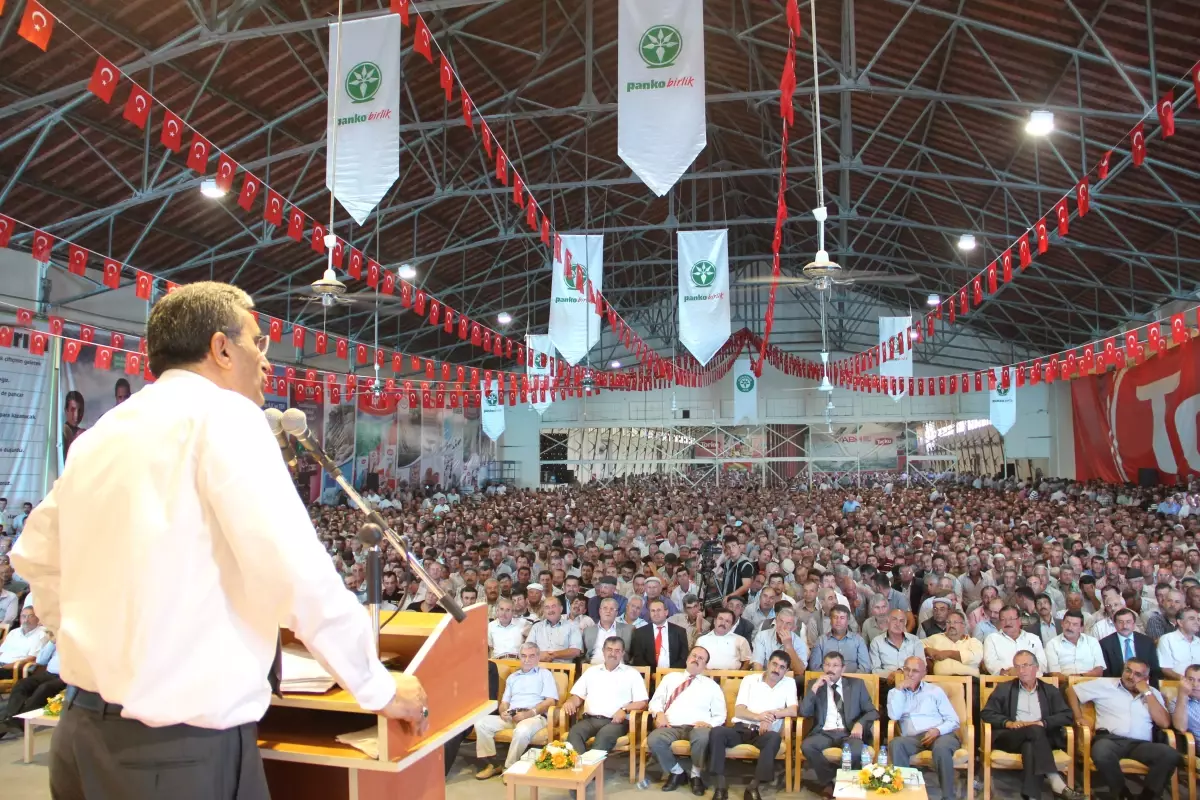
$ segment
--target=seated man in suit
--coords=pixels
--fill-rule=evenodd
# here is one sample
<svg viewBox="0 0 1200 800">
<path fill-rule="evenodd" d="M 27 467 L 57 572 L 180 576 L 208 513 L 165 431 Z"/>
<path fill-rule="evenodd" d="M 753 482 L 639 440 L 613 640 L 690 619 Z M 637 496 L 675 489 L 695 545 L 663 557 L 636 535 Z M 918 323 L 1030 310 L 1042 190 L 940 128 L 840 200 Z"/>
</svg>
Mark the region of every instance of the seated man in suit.
<svg viewBox="0 0 1200 800">
<path fill-rule="evenodd" d="M 871 723 L 879 718 L 879 712 L 869 697 L 866 686 L 861 679 L 843 675 L 845 660 L 839 651 L 829 651 L 823 657 L 821 678 L 817 679 L 804 697 L 801 707 L 801 716 L 813 719 L 813 726 L 801 745 L 805 761 L 815 772 L 818 792 L 831 797 L 837 767 L 825 759 L 823 752 L 828 747 L 841 747 L 848 739 L 851 752 L 853 770 L 861 768 L 863 744 L 871 745 Z"/>
<path fill-rule="evenodd" d="M 926 660 L 922 657 L 910 657 L 903 663 L 903 677 L 888 694 L 887 701 L 889 719 L 899 724 L 901 735 L 889 742 L 892 763 L 897 766 L 909 767 L 913 755 L 922 750 L 931 750 L 934 768 L 939 777 L 942 799 L 953 800 L 956 796 L 954 754 L 962 745 L 958 736 L 959 719 L 949 699 L 941 687 L 924 681 L 926 674 Z"/>
<path fill-rule="evenodd" d="M 604 598 L 600 603 L 598 609 L 599 619 L 596 625 L 582 631 L 583 649 L 582 657 L 585 663 L 599 664 L 604 662 L 604 642 L 614 635 L 624 640 L 627 657 L 630 650 L 633 627 L 618 619 L 618 602 L 613 598 Z"/>
<path fill-rule="evenodd" d="M 1149 637 L 1135 630 L 1137 622 L 1137 615 L 1131 609 L 1123 608 L 1115 612 L 1112 621 L 1116 631 L 1099 640 L 1105 663 L 1104 678 L 1118 678 L 1123 675 L 1126 662 L 1130 659 L 1135 658 L 1146 663 L 1150 671 L 1149 680 L 1151 686 L 1157 686 L 1161 676 L 1155 644 Z"/>
<path fill-rule="evenodd" d="M 727 711 L 725 697 L 719 684 L 703 673 L 708 663 L 708 651 L 697 645 L 688 655 L 685 672 L 668 673 L 659 683 L 649 704 L 654 730 L 647 735 L 647 746 L 657 761 L 666 779 L 662 791 L 673 791 L 688 781 L 688 777 L 671 750 L 672 742 L 683 739 L 689 739 L 692 764 L 691 781 L 693 794 L 703 796 L 705 788 L 701 775 L 712 729 L 725 723 Z M 643 781 L 639 788 L 646 788 L 649 782 Z"/>
<path fill-rule="evenodd" d="M 603 646 L 604 664 L 586 669 L 570 690 L 571 696 L 563 706 L 568 715 L 573 715 L 582 707 L 585 714 L 571 727 L 567 739 L 579 754 L 588 750 L 587 739 L 595 737 L 593 749 L 610 751 L 619 738 L 629 732 L 629 712 L 643 710 L 648 706 L 648 695 L 642 676 L 638 671 L 624 663 L 625 649 L 623 640 L 617 635 L 605 640 Z"/>
<path fill-rule="evenodd" d="M 1056 798 L 1067 800 L 1083 800 L 1083 795 L 1067 785 L 1057 770 L 1053 753 L 1054 749 L 1065 749 L 1066 740 L 1065 727 L 1073 723 L 1073 715 L 1059 688 L 1038 679 L 1039 664 L 1032 652 L 1021 650 L 1013 657 L 1018 679 L 998 684 L 981 713 L 982 720 L 993 725 L 992 745 L 995 750 L 1021 754 L 1023 767 L 1022 796 L 1026 798 L 1040 798 L 1043 776 Z"/>
<path fill-rule="evenodd" d="M 474 728 L 477 738 L 477 757 L 484 765 L 475 778 L 482 780 L 501 774 L 504 770 L 494 763 L 496 752 L 495 735 L 498 731 L 512 729 L 513 733 L 504 769 L 518 761 L 536 734 L 547 726 L 546 712 L 558 701 L 558 689 L 551 671 L 539 666 L 540 651 L 536 644 L 526 643 L 520 650 L 521 669 L 509 675 L 499 706 L 499 715 L 483 717 L 475 723 Z"/>
<path fill-rule="evenodd" d="M 655 668 L 660 667 L 684 668 L 687 656 L 687 634 L 684 629 L 667 621 L 669 610 L 663 597 L 656 597 L 650 601 L 649 607 L 651 622 L 633 631 L 631 639 L 630 654 L 630 663 L 634 666 Z"/>
<path fill-rule="evenodd" d="M 1055 616 L 1053 602 L 1049 595 L 1042 593 L 1035 598 L 1035 610 L 1037 617 L 1035 621 L 1024 626 L 1024 630 L 1040 639 L 1044 647 L 1053 639 L 1062 633 L 1061 623 Z"/>
<path fill-rule="evenodd" d="M 791 657 L 784 650 L 777 650 L 768 657 L 765 672 L 746 676 L 741 682 L 736 700 L 732 727 L 715 726 L 710 735 L 709 771 L 715 778 L 716 788 L 712 800 L 729 800 L 725 772 L 726 749 L 742 744 L 752 744 L 760 749 L 754 777 L 744 793 L 744 800 L 761 800 L 760 785 L 770 785 L 773 780 L 775 762 L 781 742 L 782 719 L 797 716 L 798 704 L 795 680 L 785 677 L 792 664 Z"/>
</svg>

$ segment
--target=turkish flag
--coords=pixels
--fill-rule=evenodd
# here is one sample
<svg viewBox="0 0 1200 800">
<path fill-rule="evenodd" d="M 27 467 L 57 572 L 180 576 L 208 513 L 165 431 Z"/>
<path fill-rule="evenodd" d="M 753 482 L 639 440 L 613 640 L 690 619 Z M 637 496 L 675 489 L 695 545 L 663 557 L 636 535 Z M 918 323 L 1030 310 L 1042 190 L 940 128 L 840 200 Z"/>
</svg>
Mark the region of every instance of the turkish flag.
<svg viewBox="0 0 1200 800">
<path fill-rule="evenodd" d="M 544 245 L 549 246 L 550 244 L 550 226 L 548 217 L 543 214 L 541 222 L 541 239 Z"/>
<path fill-rule="evenodd" d="M 368 264 L 367 277 L 366 282 L 368 286 L 374 288 L 379 286 L 379 277 L 380 265 L 372 259 Z"/>
<path fill-rule="evenodd" d="M 523 181 L 519 173 L 514 170 L 513 175 L 513 184 L 512 201 L 519 207 L 524 208 L 524 186 Z"/>
<path fill-rule="evenodd" d="M 182 147 L 182 140 L 183 124 L 181 119 L 169 110 L 165 110 L 163 125 L 161 135 L 161 144 L 166 148 L 172 152 L 178 152 Z"/>
<path fill-rule="evenodd" d="M 19 35 L 43 51 L 47 50 L 49 41 L 54 27 L 55 17 L 51 14 L 36 0 L 27 0 L 24 13 L 18 31 Z"/>
<path fill-rule="evenodd" d="M 135 375 L 141 372 L 142 364 L 142 358 L 141 354 L 135 353 L 127 353 L 125 359 L 125 374 Z"/>
<path fill-rule="evenodd" d="M 454 329 L 454 311 L 448 307 L 443 307 L 444 319 L 444 323 L 443 330 L 445 333 L 453 335 Z"/>
<path fill-rule="evenodd" d="M 1174 135 L 1175 129 L 1173 98 L 1173 90 L 1170 90 L 1160 97 L 1157 106 L 1157 114 L 1164 138 Z"/>
<path fill-rule="evenodd" d="M 478 322 L 472 322 L 470 329 L 470 341 L 473 346 L 479 346 L 482 341 L 482 329 Z"/>
<path fill-rule="evenodd" d="M 363 255 L 359 250 L 352 248 L 350 252 L 349 266 L 347 272 L 350 277 L 356 279 L 360 279 L 362 274 Z"/>
<path fill-rule="evenodd" d="M 121 264 L 110 259 L 106 259 L 104 265 L 103 284 L 112 289 L 119 289 L 121 272 Z"/>
<path fill-rule="evenodd" d="M 44 355 L 48 341 L 48 335 L 44 332 L 38 331 L 34 331 L 30 333 L 29 342 L 29 352 L 33 355 Z"/>
<path fill-rule="evenodd" d="M 33 322 L 33 314 L 32 310 L 22 308 L 18 308 L 15 313 L 17 325 L 21 327 L 30 327 Z"/>
<path fill-rule="evenodd" d="M 63 346 L 63 360 L 69 363 L 76 363 L 82 345 L 79 341 L 72 339 L 65 339 Z"/>
<path fill-rule="evenodd" d="M 69 252 L 68 271 L 74 274 L 81 276 L 85 275 L 88 258 L 88 251 L 72 243 L 69 248 Z"/>
<path fill-rule="evenodd" d="M 144 300 L 150 300 L 152 292 L 152 276 L 144 271 L 136 270 L 135 292 L 135 296 Z"/>
<path fill-rule="evenodd" d="M 292 332 L 292 343 L 294 347 L 303 351 L 305 344 L 306 329 L 299 325 L 294 325 Z"/>
<path fill-rule="evenodd" d="M 1104 367 L 1116 365 L 1116 354 L 1117 350 L 1115 340 L 1112 336 L 1103 341 L 1103 362 L 1098 361 L 1098 366 Z"/>
<path fill-rule="evenodd" d="M 409 23 L 409 0 L 390 0 L 390 11 L 400 15 L 403 26 L 407 27 Z"/>
<path fill-rule="evenodd" d="M 31 247 L 31 254 L 35 261 L 42 263 L 49 262 L 53 239 L 50 235 L 38 230 L 35 233 Z"/>
<path fill-rule="evenodd" d="M 1098 164 L 1098 175 L 1100 180 L 1106 179 L 1108 175 L 1111 161 L 1112 152 L 1111 150 L 1104 153 Z"/>
<path fill-rule="evenodd" d="M 997 291 L 997 266 L 995 260 L 987 266 L 986 271 L 988 291 L 989 294 L 995 294 Z"/>
<path fill-rule="evenodd" d="M 116 67 L 107 59 L 103 56 L 99 56 L 96 63 L 87 88 L 93 94 L 107 104 L 111 103 L 118 81 L 119 73 Z"/>
<path fill-rule="evenodd" d="M 481 119 L 481 128 L 484 147 L 486 154 L 490 159 L 492 156 L 492 137 L 490 129 L 485 120 Z"/>
<path fill-rule="evenodd" d="M 64 328 L 64 318 L 57 316 L 49 316 L 48 318 L 49 332 L 53 335 L 58 336 L 62 336 Z M 1179 315 L 1182 319 L 1182 315 Z"/>
<path fill-rule="evenodd" d="M 1131 134 L 1131 153 L 1133 164 L 1139 167 L 1143 164 L 1146 153 L 1146 149 L 1144 127 L 1144 123 L 1139 122 L 1134 128 Z"/>
<path fill-rule="evenodd" d="M 123 118 L 143 131 L 147 125 L 151 108 L 152 98 L 150 94 L 135 83 L 132 87 L 123 111 Z"/>
<path fill-rule="evenodd" d="M 80 325 L 80 341 L 87 343 L 94 343 L 95 339 L 95 328 L 87 325 Z"/>
<path fill-rule="evenodd" d="M 202 136 L 196 131 L 189 146 L 187 162 L 187 166 L 194 171 L 201 175 L 205 175 L 207 168 L 207 164 L 211 149 L 211 144 Z"/>
<path fill-rule="evenodd" d="M 1039 254 L 1044 254 L 1048 249 L 1048 235 L 1047 222 L 1045 216 L 1035 224 L 1035 229 L 1037 244 L 1037 250 Z"/>
<path fill-rule="evenodd" d="M 298 242 L 302 241 L 304 237 L 305 217 L 303 213 L 298 209 L 293 207 L 289 213 L 289 220 L 287 234 L 288 236 Z"/>
<path fill-rule="evenodd" d="M 1028 234 L 1026 233 L 1021 236 L 1018 241 L 1018 246 L 1019 264 L 1022 271 L 1028 267 L 1032 262 L 1032 258 Z"/>
<path fill-rule="evenodd" d="M 279 226 L 282 222 L 283 200 L 280 194 L 268 188 L 263 218 L 267 222 L 275 226 Z"/>
<path fill-rule="evenodd" d="M 962 287 L 959 292 L 959 314 L 965 316 L 969 311 L 968 296 L 966 287 Z"/>
<path fill-rule="evenodd" d="M 444 91 L 447 104 L 453 100 L 454 74 L 449 62 L 444 53 L 441 53 L 439 67 L 439 82 Z"/>
<path fill-rule="evenodd" d="M 110 344 L 115 349 L 124 349 L 125 345 L 125 335 L 119 332 L 114 331 L 110 333 Z"/>
<path fill-rule="evenodd" d="M 322 331 L 316 333 L 315 340 L 315 352 L 322 355 L 327 353 L 327 346 L 328 336 L 326 332 Z"/>
<path fill-rule="evenodd" d="M 508 177 L 507 160 L 506 155 L 503 150 L 497 147 L 496 164 L 496 169 L 495 171 L 496 179 L 504 185 L 508 186 Z"/>
<path fill-rule="evenodd" d="M 1081 360 L 1081 368 L 1084 373 L 1088 374 L 1092 373 L 1096 365 L 1094 349 L 1092 345 L 1088 345 L 1084 348 Z"/>
<path fill-rule="evenodd" d="M 412 300 L 412 286 L 407 281 L 401 280 L 400 283 L 400 290 L 401 304 L 403 308 L 407 308 L 411 306 Z"/>
<path fill-rule="evenodd" d="M 348 343 L 346 339 L 342 338 L 336 339 L 335 350 L 336 356 L 341 359 L 348 359 Z"/>
<path fill-rule="evenodd" d="M 0 214 L 0 248 L 8 247 L 7 246 L 13 232 L 15 224 L 11 218 Z"/>
<path fill-rule="evenodd" d="M 269 325 L 269 340 L 277 343 L 282 341 L 283 324 L 281 319 L 275 318 L 270 318 Z"/>
<path fill-rule="evenodd" d="M 94 366 L 99 369 L 103 370 L 107 370 L 111 369 L 113 356 L 113 350 L 111 347 L 97 346 L 94 358 Z"/>
<path fill-rule="evenodd" d="M 466 91 L 460 87 L 460 94 L 462 115 L 465 123 L 473 132 L 474 126 L 472 111 L 473 106 L 470 99 Z"/>
<path fill-rule="evenodd" d="M 7 347 L 12 347 L 13 343 L 14 333 L 13 328 L 9 326 L 0 326 L 0 346 Z"/>
<path fill-rule="evenodd" d="M 1077 185 L 1076 190 L 1077 207 L 1080 218 L 1088 213 L 1090 200 L 1089 193 L 1090 191 L 1088 178 L 1084 177 Z"/>
<path fill-rule="evenodd" d="M 1151 324 L 1147 327 L 1148 341 L 1148 345 L 1155 350 L 1165 350 L 1166 346 L 1166 341 L 1162 336 L 1160 325 L 1156 322 Z"/>
<path fill-rule="evenodd" d="M 440 303 L 435 299 L 431 299 L 429 305 L 429 312 L 428 319 L 430 324 L 435 326 L 439 324 L 440 316 Z"/>
<path fill-rule="evenodd" d="M 238 205 L 248 212 L 250 211 L 261 187 L 261 182 L 247 171 L 244 176 L 242 189 L 238 201 Z"/>
<path fill-rule="evenodd" d="M 374 361 L 375 366 L 382 368 L 385 364 L 386 356 L 385 351 L 381 348 L 375 348 Z"/>
<path fill-rule="evenodd" d="M 1189 340 L 1190 335 L 1186 323 L 1184 313 L 1177 313 L 1171 317 L 1171 337 L 1173 342 L 1177 344 L 1181 344 Z"/>
<path fill-rule="evenodd" d="M 793 99 L 796 85 L 794 48 L 790 46 L 785 56 L 785 60 L 781 74 L 779 86 L 780 92 L 780 116 L 786 123 L 785 133 L 794 123 L 794 103 Z"/>
<path fill-rule="evenodd" d="M 310 239 L 311 249 L 319 254 L 323 254 L 327 251 L 324 240 L 325 234 L 324 226 L 318 222 L 314 224 Z"/>
<path fill-rule="evenodd" d="M 410 358 L 411 369 L 414 371 L 419 371 L 422 367 L 422 358 L 413 354 Z"/>
<path fill-rule="evenodd" d="M 468 336 L 469 324 L 469 319 L 464 315 L 460 315 L 458 325 L 458 338 L 461 340 L 466 340 Z"/>
<path fill-rule="evenodd" d="M 978 275 L 974 277 L 972 282 L 973 304 L 977 307 L 983 302 L 982 280 L 981 276 Z"/>
<path fill-rule="evenodd" d="M 433 379 L 435 378 L 435 362 L 431 359 L 426 359 L 424 365 L 424 373 L 426 378 Z"/>
<path fill-rule="evenodd" d="M 432 37 L 430 32 L 422 17 L 418 16 L 415 29 L 413 47 L 414 51 L 424 56 L 428 63 L 432 64 L 433 60 L 431 44 Z"/>
<path fill-rule="evenodd" d="M 1062 238 L 1066 237 L 1069 229 L 1069 213 L 1065 196 L 1058 201 L 1054 207 L 1053 213 L 1055 214 L 1058 235 Z"/>
<path fill-rule="evenodd" d="M 426 301 L 426 294 L 424 290 L 417 289 L 414 301 L 414 310 L 418 315 L 423 316 L 425 315 Z"/>
<path fill-rule="evenodd" d="M 367 364 L 369 359 L 368 349 L 365 344 L 360 343 L 355 346 L 356 362 L 359 364 Z"/>
<path fill-rule="evenodd" d="M 383 272 L 383 279 L 381 289 L 382 292 L 387 295 L 393 295 L 395 290 L 395 281 L 396 279 L 393 273 L 389 272 Z M 382 270 L 382 267 L 372 260 L 370 263 L 375 263 L 378 270 Z"/>
<path fill-rule="evenodd" d="M 526 211 L 526 222 L 531 231 L 538 232 L 538 207 L 531 193 L 529 195 L 525 205 Z"/>
<path fill-rule="evenodd" d="M 335 239 L 332 252 L 332 261 L 333 265 L 342 269 L 344 257 L 344 242 L 340 239 Z"/>
</svg>

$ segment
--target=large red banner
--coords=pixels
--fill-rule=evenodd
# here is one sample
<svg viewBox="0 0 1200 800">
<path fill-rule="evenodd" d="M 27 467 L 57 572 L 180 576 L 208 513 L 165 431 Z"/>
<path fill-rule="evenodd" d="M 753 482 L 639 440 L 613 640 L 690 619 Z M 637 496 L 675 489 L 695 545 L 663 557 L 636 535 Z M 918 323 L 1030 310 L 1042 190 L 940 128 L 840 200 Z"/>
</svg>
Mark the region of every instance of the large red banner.
<svg viewBox="0 0 1200 800">
<path fill-rule="evenodd" d="M 1161 483 L 1170 483 L 1183 476 L 1200 474 L 1200 444 L 1198 440 L 1197 417 L 1200 412 L 1200 344 L 1191 340 L 1138 364 L 1071 382 L 1077 478 L 1081 480 L 1099 479 L 1109 482 L 1137 482 L 1139 468 L 1157 469 Z"/>
</svg>

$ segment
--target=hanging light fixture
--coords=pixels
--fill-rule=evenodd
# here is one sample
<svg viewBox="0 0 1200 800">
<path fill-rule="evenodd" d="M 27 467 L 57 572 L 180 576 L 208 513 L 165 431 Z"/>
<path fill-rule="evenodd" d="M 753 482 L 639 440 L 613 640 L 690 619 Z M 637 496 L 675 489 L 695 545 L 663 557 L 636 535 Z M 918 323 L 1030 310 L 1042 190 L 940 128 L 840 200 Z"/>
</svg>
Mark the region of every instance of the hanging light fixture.
<svg viewBox="0 0 1200 800">
<path fill-rule="evenodd" d="M 613 360 L 610 364 L 610 369 L 621 369 L 622 365 L 621 361 L 617 360 Z"/>
<path fill-rule="evenodd" d="M 823 367 L 821 380 L 818 389 L 823 392 L 832 392 L 834 388 L 828 378 L 828 352 L 821 351 L 820 355 Z"/>
<path fill-rule="evenodd" d="M 507 312 L 500 312 L 497 317 L 497 320 L 500 325 L 505 326 L 511 323 L 512 319 L 511 315 Z"/>
<path fill-rule="evenodd" d="M 416 269 L 410 264 L 405 263 L 400 266 L 398 272 L 399 277 L 405 280 L 411 280 L 417 277 Z"/>
<path fill-rule="evenodd" d="M 1030 112 L 1030 116 L 1025 128 L 1026 133 L 1032 136 L 1044 137 L 1050 134 L 1054 129 L 1054 116 L 1053 112 L 1043 109 L 1037 109 Z"/>
<path fill-rule="evenodd" d="M 225 196 L 227 192 L 216 184 L 215 179 L 211 178 L 202 179 L 200 192 L 207 198 L 217 199 Z"/>
<path fill-rule="evenodd" d="M 967 252 L 974 250 L 976 246 L 976 239 L 974 235 L 970 233 L 964 233 L 960 235 L 958 242 L 958 249 L 962 251 Z"/>
<path fill-rule="evenodd" d="M 935 293 L 930 293 L 927 298 L 927 305 L 931 307 L 937 307 L 940 303 L 940 296 Z"/>
</svg>

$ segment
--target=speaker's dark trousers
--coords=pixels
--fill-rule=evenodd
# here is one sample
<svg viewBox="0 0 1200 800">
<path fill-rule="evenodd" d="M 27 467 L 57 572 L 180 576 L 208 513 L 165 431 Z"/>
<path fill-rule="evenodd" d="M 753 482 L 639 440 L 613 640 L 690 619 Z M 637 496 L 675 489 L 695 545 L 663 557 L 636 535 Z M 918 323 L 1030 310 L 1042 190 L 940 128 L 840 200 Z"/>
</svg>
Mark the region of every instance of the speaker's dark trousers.
<svg viewBox="0 0 1200 800">
<path fill-rule="evenodd" d="M 754 777 L 761 783 L 766 784 L 773 780 L 775 763 L 782 739 L 781 733 L 769 730 L 760 734 L 757 727 L 736 722 L 731 728 L 725 726 L 713 728 L 710 734 L 709 745 L 709 772 L 714 775 L 725 775 L 726 749 L 742 744 L 752 744 L 760 750 Z"/>
</svg>

